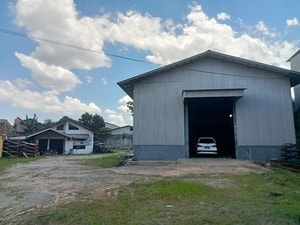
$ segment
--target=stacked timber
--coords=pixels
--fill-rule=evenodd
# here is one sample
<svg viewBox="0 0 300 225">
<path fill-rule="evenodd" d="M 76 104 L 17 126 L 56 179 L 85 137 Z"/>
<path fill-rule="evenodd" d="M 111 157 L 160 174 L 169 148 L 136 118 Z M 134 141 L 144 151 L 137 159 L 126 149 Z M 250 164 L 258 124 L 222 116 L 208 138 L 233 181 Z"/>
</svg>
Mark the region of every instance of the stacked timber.
<svg viewBox="0 0 300 225">
<path fill-rule="evenodd" d="M 3 150 L 2 155 L 3 153 L 3 157 L 17 157 L 21 156 L 28 157 L 34 157 L 38 156 L 39 152 L 38 149 L 38 145 L 36 144 L 23 141 L 18 141 L 4 140 L 3 146 Z"/>
</svg>

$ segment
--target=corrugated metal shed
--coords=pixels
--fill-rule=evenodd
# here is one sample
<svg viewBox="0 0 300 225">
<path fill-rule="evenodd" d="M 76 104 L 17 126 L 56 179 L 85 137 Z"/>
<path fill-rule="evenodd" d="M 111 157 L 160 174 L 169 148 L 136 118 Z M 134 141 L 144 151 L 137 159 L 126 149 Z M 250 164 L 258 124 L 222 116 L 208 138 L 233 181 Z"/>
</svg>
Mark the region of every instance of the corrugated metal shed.
<svg viewBox="0 0 300 225">
<path fill-rule="evenodd" d="M 195 142 L 200 135 L 210 135 L 214 136 L 222 149 L 232 157 L 261 161 L 280 156 L 280 146 L 288 142 L 295 143 L 295 138 L 292 101 L 290 88 L 300 83 L 300 72 L 285 69 L 212 51 L 207 51 L 200 54 L 142 74 L 117 83 L 134 101 L 134 133 L 133 137 L 134 153 L 137 160 L 160 160 L 175 160 L 182 157 L 197 157 L 194 150 Z M 230 138 L 230 143 L 226 140 Z"/>
</svg>

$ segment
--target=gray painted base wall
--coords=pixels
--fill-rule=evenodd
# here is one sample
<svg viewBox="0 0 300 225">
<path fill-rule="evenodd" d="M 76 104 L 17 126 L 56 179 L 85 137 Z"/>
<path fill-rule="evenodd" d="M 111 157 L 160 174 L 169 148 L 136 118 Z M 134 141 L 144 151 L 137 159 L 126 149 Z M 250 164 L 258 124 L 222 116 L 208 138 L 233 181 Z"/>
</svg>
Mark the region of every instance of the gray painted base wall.
<svg viewBox="0 0 300 225">
<path fill-rule="evenodd" d="M 281 146 L 238 146 L 236 152 L 236 157 L 237 159 L 250 160 L 260 162 L 265 162 L 271 160 L 272 158 L 281 159 Z"/>
<path fill-rule="evenodd" d="M 177 160 L 180 158 L 186 158 L 184 146 L 180 145 L 134 145 L 134 158 L 137 160 Z M 236 158 L 243 160 L 250 160 L 258 162 L 265 162 L 270 160 L 274 158 L 281 159 L 281 146 L 238 146 L 236 150 Z"/>
<path fill-rule="evenodd" d="M 184 150 L 184 146 L 182 145 L 135 145 L 134 148 L 134 158 L 137 160 L 176 160 L 180 158 L 184 158 L 185 157 Z"/>
</svg>

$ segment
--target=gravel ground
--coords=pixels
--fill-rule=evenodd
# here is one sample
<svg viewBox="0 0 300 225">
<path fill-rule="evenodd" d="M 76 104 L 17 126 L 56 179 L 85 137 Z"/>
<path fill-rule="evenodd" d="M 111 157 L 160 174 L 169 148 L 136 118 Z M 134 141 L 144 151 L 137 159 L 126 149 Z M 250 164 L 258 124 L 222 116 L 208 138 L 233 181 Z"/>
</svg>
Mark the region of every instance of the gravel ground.
<svg viewBox="0 0 300 225">
<path fill-rule="evenodd" d="M 92 200 L 100 197 L 104 194 L 109 196 L 115 194 L 114 191 L 120 186 L 129 184 L 133 182 L 140 182 L 158 178 L 159 177 L 179 177 L 199 179 L 208 184 L 214 186 L 229 186 L 231 181 L 219 175 L 226 174 L 262 173 L 266 172 L 266 168 L 247 161 L 234 160 L 230 159 L 184 159 L 173 162 L 140 162 L 116 168 L 102 169 L 79 164 L 80 160 L 93 157 L 101 157 L 104 155 L 91 155 L 89 156 L 60 156 L 43 158 L 28 164 L 18 164 L 7 169 L 0 177 L 0 224 L 17 224 L 24 214 L 28 214 L 40 209 L 69 202 L 76 199 L 87 199 Z"/>
</svg>

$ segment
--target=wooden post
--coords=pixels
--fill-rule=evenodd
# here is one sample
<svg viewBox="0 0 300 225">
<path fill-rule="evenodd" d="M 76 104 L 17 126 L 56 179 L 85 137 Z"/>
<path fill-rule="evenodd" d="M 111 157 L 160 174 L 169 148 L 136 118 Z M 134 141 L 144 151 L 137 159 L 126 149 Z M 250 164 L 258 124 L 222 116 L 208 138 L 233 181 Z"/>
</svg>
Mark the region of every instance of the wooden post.
<svg viewBox="0 0 300 225">
<path fill-rule="evenodd" d="M 2 158 L 3 149 L 3 145 L 4 141 L 2 137 L 0 137 L 0 158 Z"/>
<path fill-rule="evenodd" d="M 34 146 L 35 152 L 35 156 L 36 158 L 39 154 L 39 147 L 38 149 L 39 144 L 39 140 L 37 139 L 35 143 L 35 148 Z"/>
</svg>

